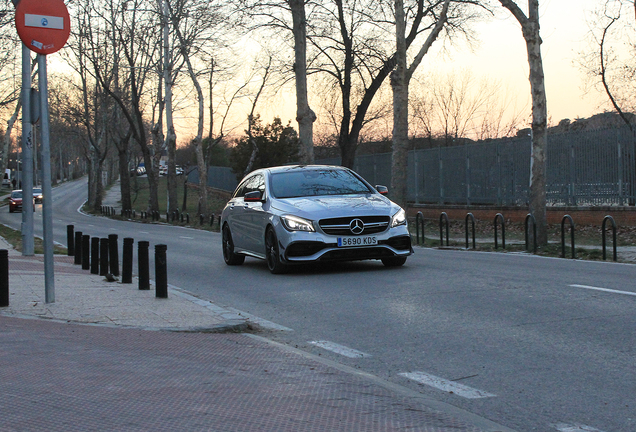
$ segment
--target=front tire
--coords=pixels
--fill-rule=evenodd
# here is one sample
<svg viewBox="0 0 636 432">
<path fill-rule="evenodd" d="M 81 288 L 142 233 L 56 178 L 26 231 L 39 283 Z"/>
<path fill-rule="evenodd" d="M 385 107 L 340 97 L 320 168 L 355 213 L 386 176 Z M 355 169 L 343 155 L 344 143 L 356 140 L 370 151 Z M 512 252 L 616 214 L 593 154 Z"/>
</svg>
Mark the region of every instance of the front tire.
<svg viewBox="0 0 636 432">
<path fill-rule="evenodd" d="M 382 258 L 381 260 L 383 264 L 387 267 L 399 267 L 405 264 L 407 257 L 400 256 L 396 256 L 394 257 Z"/>
<path fill-rule="evenodd" d="M 234 246 L 230 229 L 226 223 L 222 230 L 222 240 L 223 254 L 224 260 L 227 265 L 239 265 L 244 264 L 245 256 L 234 253 Z"/>
<path fill-rule="evenodd" d="M 276 234 L 273 228 L 269 227 L 266 232 L 265 239 L 266 255 L 266 259 L 268 268 L 272 274 L 280 274 L 285 273 L 288 269 L 286 265 L 281 262 L 280 257 L 280 251 Z"/>
</svg>

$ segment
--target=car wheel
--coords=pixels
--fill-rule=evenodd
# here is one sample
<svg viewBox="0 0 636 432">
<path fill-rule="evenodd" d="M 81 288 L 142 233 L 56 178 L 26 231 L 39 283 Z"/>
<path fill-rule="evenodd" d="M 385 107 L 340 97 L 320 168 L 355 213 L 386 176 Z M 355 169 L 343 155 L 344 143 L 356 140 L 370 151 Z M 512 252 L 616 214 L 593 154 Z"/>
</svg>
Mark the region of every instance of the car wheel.
<svg viewBox="0 0 636 432">
<path fill-rule="evenodd" d="M 10 207 L 9 208 L 9 212 L 12 213 L 14 212 L 14 209 Z"/>
<path fill-rule="evenodd" d="M 396 257 L 381 258 L 382 263 L 387 267 L 398 267 L 404 265 L 407 259 L 407 257 L 396 256 Z"/>
<path fill-rule="evenodd" d="M 223 254 L 224 260 L 227 265 L 240 265 L 244 263 L 245 257 L 244 255 L 239 255 L 234 252 L 234 246 L 229 226 L 227 224 L 223 226 L 222 234 L 222 238 Z"/>
<path fill-rule="evenodd" d="M 278 242 L 276 234 L 271 227 L 267 229 L 265 237 L 266 259 L 268 268 L 272 274 L 280 274 L 286 272 L 287 266 L 281 262 Z"/>
</svg>

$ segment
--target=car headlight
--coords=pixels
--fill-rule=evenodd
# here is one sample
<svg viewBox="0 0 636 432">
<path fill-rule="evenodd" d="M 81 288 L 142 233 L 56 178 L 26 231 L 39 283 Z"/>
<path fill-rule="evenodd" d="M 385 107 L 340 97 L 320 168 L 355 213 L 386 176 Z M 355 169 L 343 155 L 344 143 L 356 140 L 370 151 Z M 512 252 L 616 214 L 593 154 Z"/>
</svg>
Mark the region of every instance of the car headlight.
<svg viewBox="0 0 636 432">
<path fill-rule="evenodd" d="M 291 231 L 296 231 L 315 232 L 312 221 L 298 217 L 290 215 L 286 215 L 281 217 L 281 219 L 285 228 Z"/>
<path fill-rule="evenodd" d="M 402 225 L 406 225 L 407 221 L 406 218 L 406 214 L 404 210 L 400 208 L 398 212 L 397 212 L 392 216 L 391 227 L 396 227 Z"/>
</svg>

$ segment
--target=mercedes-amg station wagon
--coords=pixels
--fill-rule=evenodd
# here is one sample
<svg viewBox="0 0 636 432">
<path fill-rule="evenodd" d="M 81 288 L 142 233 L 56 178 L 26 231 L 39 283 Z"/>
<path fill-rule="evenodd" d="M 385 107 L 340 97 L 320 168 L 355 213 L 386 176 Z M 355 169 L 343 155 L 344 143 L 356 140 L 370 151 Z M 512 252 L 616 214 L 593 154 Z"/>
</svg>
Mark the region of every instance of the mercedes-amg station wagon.
<svg viewBox="0 0 636 432">
<path fill-rule="evenodd" d="M 259 169 L 247 175 L 240 183 L 222 212 L 221 223 L 224 261 L 229 265 L 241 265 L 247 256 L 266 260 L 269 270 L 273 273 L 283 273 L 289 265 L 320 261 L 381 260 L 385 266 L 402 266 L 413 252 L 404 210 L 384 196 L 388 189 L 383 186 L 373 187 L 352 170 L 343 167 L 312 165 L 308 166 L 287 166 Z"/>
</svg>

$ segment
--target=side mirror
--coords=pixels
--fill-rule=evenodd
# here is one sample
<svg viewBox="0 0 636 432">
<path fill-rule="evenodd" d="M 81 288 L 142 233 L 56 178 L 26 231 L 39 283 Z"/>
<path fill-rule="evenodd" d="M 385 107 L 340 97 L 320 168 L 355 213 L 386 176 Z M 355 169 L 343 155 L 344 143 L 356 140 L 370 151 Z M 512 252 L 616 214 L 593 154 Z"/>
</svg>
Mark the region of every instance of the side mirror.
<svg viewBox="0 0 636 432">
<path fill-rule="evenodd" d="M 380 185 L 376 185 L 375 187 L 378 192 L 383 195 L 387 195 L 388 193 L 388 189 L 386 186 Z"/>
<path fill-rule="evenodd" d="M 261 191 L 252 191 L 245 194 L 244 199 L 245 202 L 259 202 L 263 201 Z"/>
</svg>

